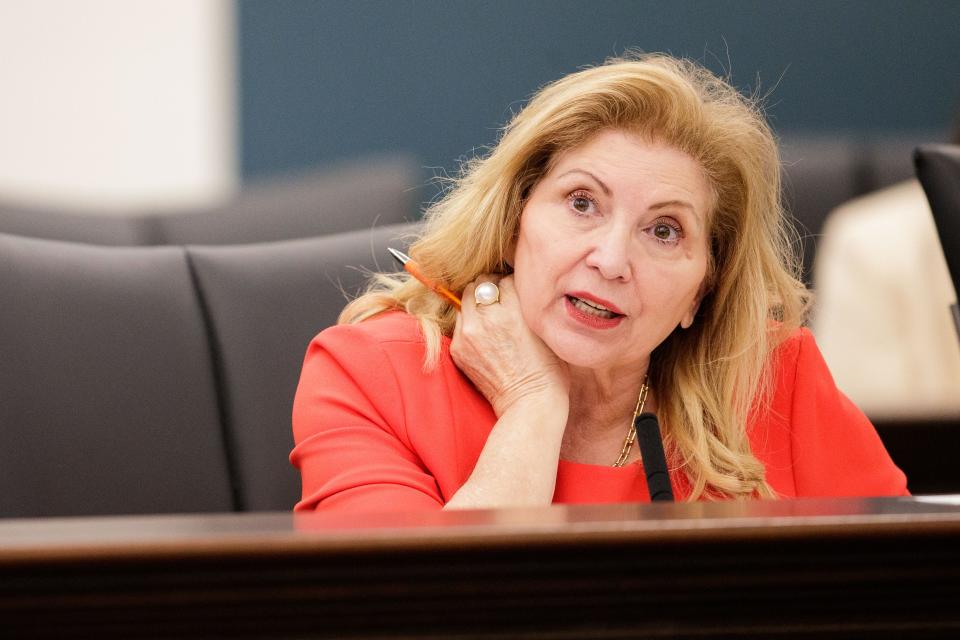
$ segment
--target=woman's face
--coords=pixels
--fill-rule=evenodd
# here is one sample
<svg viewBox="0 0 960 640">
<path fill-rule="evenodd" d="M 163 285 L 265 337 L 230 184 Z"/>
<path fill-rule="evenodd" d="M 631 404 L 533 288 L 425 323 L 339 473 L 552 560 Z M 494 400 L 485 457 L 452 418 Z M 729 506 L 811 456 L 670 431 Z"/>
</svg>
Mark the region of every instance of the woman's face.
<svg viewBox="0 0 960 640">
<path fill-rule="evenodd" d="M 575 366 L 608 371 L 645 365 L 651 352 L 680 324 L 689 327 L 698 308 L 708 260 L 708 215 L 711 205 L 710 188 L 701 166 L 693 158 L 669 146 L 648 142 L 628 132 L 613 130 L 601 132 L 580 146 L 556 156 L 553 166 L 532 191 L 523 209 L 514 258 L 515 282 L 525 323 L 563 360 Z"/>
</svg>

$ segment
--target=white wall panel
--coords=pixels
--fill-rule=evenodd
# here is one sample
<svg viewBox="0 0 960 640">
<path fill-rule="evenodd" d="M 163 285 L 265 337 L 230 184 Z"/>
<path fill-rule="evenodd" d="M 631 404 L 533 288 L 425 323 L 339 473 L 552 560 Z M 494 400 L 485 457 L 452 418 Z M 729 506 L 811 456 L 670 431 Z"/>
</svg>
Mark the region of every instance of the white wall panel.
<svg viewBox="0 0 960 640">
<path fill-rule="evenodd" d="M 234 7 L 228 0 L 0 0 L 0 199 L 48 205 L 119 211 L 134 208 L 168 208 L 212 202 L 237 187 L 235 80 Z"/>
</svg>

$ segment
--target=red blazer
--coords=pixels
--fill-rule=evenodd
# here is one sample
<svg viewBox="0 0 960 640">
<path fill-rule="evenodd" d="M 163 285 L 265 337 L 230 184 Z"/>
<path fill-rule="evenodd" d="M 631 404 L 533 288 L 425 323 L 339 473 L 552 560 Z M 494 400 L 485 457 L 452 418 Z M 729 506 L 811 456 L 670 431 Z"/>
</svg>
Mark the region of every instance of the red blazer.
<svg viewBox="0 0 960 640">
<path fill-rule="evenodd" d="M 468 479 L 496 419 L 490 405 L 454 364 L 448 353 L 449 339 L 445 338 L 439 366 L 429 374 L 422 373 L 424 345 L 416 319 L 402 312 L 390 312 L 356 325 L 339 325 L 321 332 L 309 346 L 293 408 L 294 448 L 290 460 L 302 473 L 303 495 L 295 510 L 385 511 L 440 508 Z M 802 328 L 776 350 L 776 385 L 770 411 L 748 424 L 752 452 L 765 464 L 768 484 L 783 497 L 907 495 L 905 476 L 891 461 L 872 424 L 836 387 L 810 332 Z M 639 462 L 619 468 L 559 461 L 554 503 L 646 502 L 650 498 Z M 683 473 L 670 474 L 676 498 L 681 501 L 690 493 Z"/>
</svg>

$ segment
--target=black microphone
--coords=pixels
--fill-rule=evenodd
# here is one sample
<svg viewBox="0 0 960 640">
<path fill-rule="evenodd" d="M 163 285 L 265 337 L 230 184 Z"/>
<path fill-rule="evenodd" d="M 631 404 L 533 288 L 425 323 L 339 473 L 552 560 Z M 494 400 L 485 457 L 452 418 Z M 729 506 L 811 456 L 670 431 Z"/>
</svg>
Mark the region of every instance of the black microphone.
<svg viewBox="0 0 960 640">
<path fill-rule="evenodd" d="M 674 501 L 658 421 L 654 414 L 647 412 L 636 417 L 634 421 L 634 428 L 636 432 L 651 501 Z"/>
</svg>

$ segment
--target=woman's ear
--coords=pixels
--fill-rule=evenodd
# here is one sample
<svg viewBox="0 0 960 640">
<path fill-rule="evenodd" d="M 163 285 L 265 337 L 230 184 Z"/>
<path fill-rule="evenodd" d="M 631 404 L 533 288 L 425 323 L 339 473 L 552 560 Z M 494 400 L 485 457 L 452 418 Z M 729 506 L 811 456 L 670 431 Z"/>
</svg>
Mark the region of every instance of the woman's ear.
<svg viewBox="0 0 960 640">
<path fill-rule="evenodd" d="M 680 324 L 681 328 L 685 329 L 689 329 L 693 324 L 695 317 L 700 305 L 700 298 L 698 297 L 691 306 L 691 307 L 682 318 Z"/>
<path fill-rule="evenodd" d="M 516 225 L 516 229 L 505 250 L 503 256 L 503 261 L 502 268 L 505 274 L 512 274 L 514 269 L 515 259 L 517 249 L 519 233 L 519 220 Z"/>
<path fill-rule="evenodd" d="M 517 245 L 517 239 L 513 238 L 507 248 L 504 255 L 504 268 L 507 273 L 512 273 L 514 264 Z"/>
<path fill-rule="evenodd" d="M 688 310 L 681 319 L 680 326 L 684 329 L 689 329 L 693 324 L 697 313 L 704 297 L 708 291 L 708 285 L 704 282 Z"/>
</svg>

